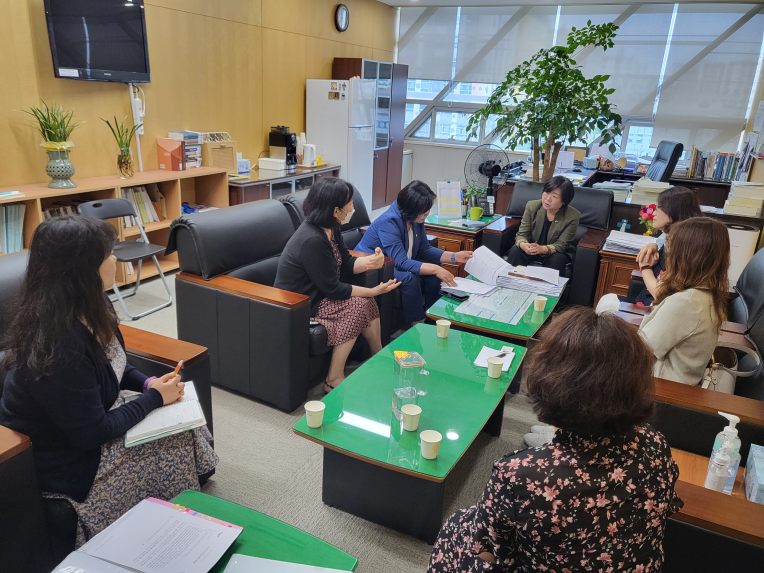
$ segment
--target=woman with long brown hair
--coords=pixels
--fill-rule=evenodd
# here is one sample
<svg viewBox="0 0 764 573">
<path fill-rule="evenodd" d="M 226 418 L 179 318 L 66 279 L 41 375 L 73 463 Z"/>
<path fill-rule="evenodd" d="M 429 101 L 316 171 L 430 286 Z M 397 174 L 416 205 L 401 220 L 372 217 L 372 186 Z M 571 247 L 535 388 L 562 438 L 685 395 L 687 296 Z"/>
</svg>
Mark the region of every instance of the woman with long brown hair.
<svg viewBox="0 0 764 573">
<path fill-rule="evenodd" d="M 701 382 L 705 368 L 716 346 L 721 323 L 726 317 L 728 290 L 728 271 L 730 263 L 730 245 L 728 231 L 723 223 L 707 217 L 699 217 L 673 224 L 668 243 L 667 267 L 658 285 L 653 312 L 645 316 L 640 327 L 640 332 L 652 348 L 656 361 L 654 368 L 654 376 L 696 386 Z"/>
</svg>

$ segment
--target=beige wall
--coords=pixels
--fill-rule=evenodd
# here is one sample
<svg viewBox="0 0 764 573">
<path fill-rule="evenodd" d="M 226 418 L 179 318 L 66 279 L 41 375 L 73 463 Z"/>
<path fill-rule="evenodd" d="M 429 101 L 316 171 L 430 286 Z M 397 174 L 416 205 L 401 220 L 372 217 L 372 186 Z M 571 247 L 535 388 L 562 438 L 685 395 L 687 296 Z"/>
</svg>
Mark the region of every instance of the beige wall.
<svg viewBox="0 0 764 573">
<path fill-rule="evenodd" d="M 243 156 L 254 161 L 266 149 L 269 126 L 286 125 L 294 132 L 304 131 L 306 78 L 330 78 L 333 57 L 362 57 L 392 61 L 395 47 L 396 10 L 375 0 L 344 0 L 350 11 L 350 28 L 342 35 L 333 27 L 334 0 L 145 0 L 152 82 L 143 85 L 147 101 L 146 133 L 141 139 L 144 170 L 157 169 L 156 138 L 178 129 L 230 132 Z M 23 111 L 41 100 L 75 110 L 76 119 L 86 122 L 71 135 L 75 146 L 70 157 L 76 169 L 75 178 L 116 174 L 117 146 L 107 126 L 98 118 L 123 117 L 130 114 L 127 85 L 59 79 L 54 77 L 42 0 L 0 0 L 0 75 L 3 85 L 0 95 L 0 187 L 45 181 L 44 167 L 47 159 L 39 144 L 40 140 Z"/>
</svg>

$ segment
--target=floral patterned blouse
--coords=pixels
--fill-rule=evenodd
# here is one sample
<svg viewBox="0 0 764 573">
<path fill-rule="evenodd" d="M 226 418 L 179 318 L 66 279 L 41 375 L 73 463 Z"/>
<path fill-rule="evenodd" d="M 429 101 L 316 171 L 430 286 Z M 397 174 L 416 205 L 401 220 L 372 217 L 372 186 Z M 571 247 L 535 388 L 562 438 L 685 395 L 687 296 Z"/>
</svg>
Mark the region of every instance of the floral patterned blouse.
<svg viewBox="0 0 764 573">
<path fill-rule="evenodd" d="M 477 506 L 455 512 L 444 525 L 435 544 L 428 569 L 431 573 L 456 572 L 548 572 L 569 573 L 581 571 L 659 573 L 663 560 L 662 543 L 667 517 L 684 505 L 673 490 L 679 473 L 665 438 L 648 424 L 621 436 L 611 436 L 597 440 L 560 429 L 548 446 L 520 450 L 495 462 L 492 476 Z M 496 564 L 488 563 L 478 556 L 485 552 L 493 554 Z"/>
</svg>

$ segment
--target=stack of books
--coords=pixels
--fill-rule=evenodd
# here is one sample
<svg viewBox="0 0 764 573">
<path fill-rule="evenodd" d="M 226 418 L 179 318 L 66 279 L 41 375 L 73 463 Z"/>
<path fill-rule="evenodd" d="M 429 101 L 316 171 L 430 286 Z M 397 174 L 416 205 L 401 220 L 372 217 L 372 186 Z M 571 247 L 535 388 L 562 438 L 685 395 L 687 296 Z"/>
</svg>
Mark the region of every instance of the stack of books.
<svg viewBox="0 0 764 573">
<path fill-rule="evenodd" d="M 649 236 L 641 235 L 633 233 L 627 233 L 615 230 L 611 230 L 603 247 L 604 251 L 620 253 L 632 255 L 637 255 L 643 246 L 647 244 L 656 242 L 656 238 Z"/>
<path fill-rule="evenodd" d="M 739 159 L 734 153 L 723 153 L 716 151 L 702 151 L 697 149 L 693 146 L 688 168 L 687 176 L 690 178 L 703 179 L 710 179 L 724 181 L 730 181 L 736 172 Z"/>
<path fill-rule="evenodd" d="M 165 199 L 155 183 L 150 185 L 131 188 L 126 188 L 122 190 L 123 197 L 131 203 L 136 214 L 136 217 L 128 216 L 123 218 L 125 228 L 136 226 L 138 224 L 145 225 L 152 222 L 159 222 L 165 220 L 167 216 Z"/>
<path fill-rule="evenodd" d="M 666 182 L 656 182 L 644 177 L 634 183 L 632 188 L 631 199 L 631 204 L 636 205 L 650 205 L 656 203 L 658 194 L 671 186 Z"/>
<path fill-rule="evenodd" d="M 725 204 L 723 211 L 725 214 L 729 214 L 756 217 L 761 216 L 764 204 L 764 187 L 762 183 L 733 181 L 729 197 Z"/>
<path fill-rule="evenodd" d="M 180 140 L 184 142 L 184 150 L 185 168 L 188 169 L 202 167 L 202 146 L 205 134 L 201 132 L 187 131 L 172 131 L 168 133 L 168 137 L 172 139 Z"/>
<path fill-rule="evenodd" d="M 613 191 L 614 197 L 614 201 L 621 202 L 625 202 L 632 187 L 632 182 L 620 182 L 608 181 L 593 184 L 593 188 Z"/>
<path fill-rule="evenodd" d="M 0 205 L 0 253 L 7 254 L 18 252 L 23 249 L 23 230 L 26 205 L 22 204 L 12 204 Z"/>
<path fill-rule="evenodd" d="M 72 201 L 58 201 L 54 203 L 49 207 L 43 210 L 43 217 L 45 221 L 54 217 L 70 215 L 77 215 L 78 213 L 77 204 L 84 202 L 80 200 L 74 200 Z"/>
</svg>

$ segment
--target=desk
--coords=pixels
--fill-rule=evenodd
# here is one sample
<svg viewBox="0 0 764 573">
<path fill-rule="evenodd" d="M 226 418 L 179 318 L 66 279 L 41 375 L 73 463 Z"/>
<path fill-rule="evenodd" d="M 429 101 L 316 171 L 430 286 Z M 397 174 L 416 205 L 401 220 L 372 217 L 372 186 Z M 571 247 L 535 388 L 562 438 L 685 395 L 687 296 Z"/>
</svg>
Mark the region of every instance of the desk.
<svg viewBox="0 0 764 573">
<path fill-rule="evenodd" d="M 503 344 L 498 341 L 452 329 L 447 339 L 437 338 L 435 326 L 417 324 L 373 356 L 323 399 L 326 408 L 321 428 L 309 428 L 304 416 L 292 427 L 295 433 L 324 447 L 322 500 L 328 505 L 432 543 L 442 526 L 445 484 L 452 470 L 482 429 L 495 436 L 500 435 L 505 393 L 525 355 L 525 348 L 514 346 L 515 357 L 509 370 L 498 379 L 488 379 L 486 369 L 475 367 L 473 362 L 484 345 L 500 350 Z M 423 410 L 417 432 L 403 431 L 391 408 L 392 391 L 398 384 L 393 355 L 394 350 L 417 351 L 427 362 L 429 392 L 417 400 Z M 418 434 L 427 429 L 437 430 L 443 437 L 437 459 L 428 460 L 421 457 Z"/>
<path fill-rule="evenodd" d="M 437 236 L 437 248 L 451 252 L 457 252 L 465 250 L 473 251 L 482 245 L 483 227 L 476 229 L 448 224 L 446 220 L 440 220 L 437 215 L 430 215 L 425 222 L 425 228 L 428 233 Z M 442 267 L 450 271 L 455 277 L 467 277 L 463 264 L 458 264 L 443 263 Z M 484 217 L 480 220 L 487 224 L 499 219 L 502 215 L 495 215 L 491 217 Z"/>
<path fill-rule="evenodd" d="M 282 170 L 252 170 L 248 179 L 236 181 L 229 181 L 229 204 L 234 205 L 264 199 L 276 199 L 281 196 L 295 192 L 309 189 L 314 182 L 323 177 L 338 177 L 341 166 L 332 164 L 324 164 L 318 167 L 296 166 L 294 171 Z"/>
<path fill-rule="evenodd" d="M 263 558 L 272 559 L 345 571 L 355 571 L 359 561 L 350 555 L 311 535 L 276 519 L 237 504 L 213 497 L 197 491 L 187 490 L 173 499 L 173 502 L 210 516 L 238 525 L 244 528 L 234 543 L 212 569 L 210 573 L 222 573 L 234 553 Z"/>
</svg>

